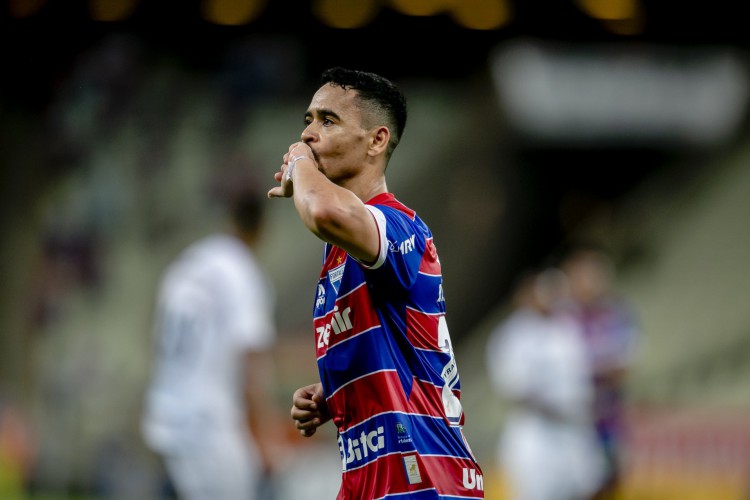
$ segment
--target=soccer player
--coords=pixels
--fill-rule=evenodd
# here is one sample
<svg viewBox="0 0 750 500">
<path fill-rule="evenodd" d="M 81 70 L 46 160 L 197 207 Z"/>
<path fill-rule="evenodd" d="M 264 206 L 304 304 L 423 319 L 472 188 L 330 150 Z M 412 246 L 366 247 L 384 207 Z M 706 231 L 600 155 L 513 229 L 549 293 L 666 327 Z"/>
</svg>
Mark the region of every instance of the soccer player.
<svg viewBox="0 0 750 500">
<path fill-rule="evenodd" d="M 229 229 L 206 236 L 190 245 L 165 270 L 159 287 L 154 322 L 155 357 L 152 377 L 146 392 L 142 425 L 145 441 L 164 461 L 170 479 L 181 500 L 255 500 L 273 471 L 277 444 L 284 436 L 281 427 L 274 425 L 279 412 L 275 405 L 270 383 L 273 364 L 272 351 L 276 341 L 273 288 L 253 252 L 262 235 L 263 197 L 252 184 L 232 176 L 233 184 L 222 199 L 228 202 L 231 224 Z"/>
<path fill-rule="evenodd" d="M 596 499 L 603 500 L 616 497 L 623 473 L 627 427 L 627 380 L 633 365 L 641 332 L 640 319 L 628 300 L 616 290 L 616 270 L 611 256 L 607 250 L 595 244 L 582 243 L 573 246 L 563 258 L 562 267 L 569 279 L 571 300 L 566 304 L 570 313 L 579 321 L 587 349 L 594 387 L 594 416 L 599 439 L 607 461 L 607 476 Z"/>
<path fill-rule="evenodd" d="M 291 415 L 303 436 L 312 436 L 318 427 L 331 419 L 337 428 L 343 475 L 338 499 L 362 500 L 388 498 L 413 499 L 484 498 L 482 473 L 464 437 L 460 382 L 447 324 L 440 262 L 430 229 L 415 212 L 397 200 L 386 186 L 385 169 L 402 135 L 407 117 L 406 99 L 394 83 L 376 74 L 334 67 L 324 72 L 306 114 L 301 140 L 290 146 L 274 179 L 280 184 L 269 191 L 269 197 L 292 197 L 299 216 L 308 229 L 325 242 L 322 269 L 317 285 L 313 311 L 314 337 L 320 381 L 295 391 Z"/>
<path fill-rule="evenodd" d="M 585 346 L 577 323 L 570 317 L 557 311 L 557 304 L 566 294 L 567 283 L 564 274 L 556 268 L 533 270 L 524 276 L 515 291 L 512 311 L 492 331 L 488 340 L 485 353 L 489 378 L 498 395 L 510 404 L 510 410 L 504 422 L 498 439 L 497 456 L 498 471 L 507 479 L 509 500 L 578 500 L 591 499 L 603 476 L 604 460 L 598 445 L 591 409 L 593 392 Z"/>
</svg>

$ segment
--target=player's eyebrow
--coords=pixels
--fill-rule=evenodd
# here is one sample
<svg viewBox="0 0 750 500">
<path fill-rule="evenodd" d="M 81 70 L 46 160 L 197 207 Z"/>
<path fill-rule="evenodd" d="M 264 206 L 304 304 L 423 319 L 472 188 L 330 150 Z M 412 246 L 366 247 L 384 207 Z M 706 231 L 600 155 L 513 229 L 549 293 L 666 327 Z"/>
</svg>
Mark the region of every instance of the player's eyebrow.
<svg viewBox="0 0 750 500">
<path fill-rule="evenodd" d="M 340 121 L 340 116 L 332 110 L 324 108 L 317 108 L 319 109 L 308 110 L 305 114 L 305 118 L 313 118 L 317 115 L 323 117 L 330 117 Z"/>
</svg>

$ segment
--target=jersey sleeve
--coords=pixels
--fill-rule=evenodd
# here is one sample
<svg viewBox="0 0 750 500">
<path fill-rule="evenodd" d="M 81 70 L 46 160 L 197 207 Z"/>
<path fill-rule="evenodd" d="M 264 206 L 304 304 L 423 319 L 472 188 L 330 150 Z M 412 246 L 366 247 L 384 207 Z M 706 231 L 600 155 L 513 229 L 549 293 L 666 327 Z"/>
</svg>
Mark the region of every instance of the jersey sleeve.
<svg viewBox="0 0 750 500">
<path fill-rule="evenodd" d="M 383 206 L 365 205 L 374 217 L 378 229 L 379 237 L 379 253 L 375 262 L 370 265 L 360 264 L 387 286 L 405 290 L 410 289 L 414 283 L 418 274 L 426 246 L 426 236 L 425 231 L 414 219 L 394 208 Z"/>
</svg>

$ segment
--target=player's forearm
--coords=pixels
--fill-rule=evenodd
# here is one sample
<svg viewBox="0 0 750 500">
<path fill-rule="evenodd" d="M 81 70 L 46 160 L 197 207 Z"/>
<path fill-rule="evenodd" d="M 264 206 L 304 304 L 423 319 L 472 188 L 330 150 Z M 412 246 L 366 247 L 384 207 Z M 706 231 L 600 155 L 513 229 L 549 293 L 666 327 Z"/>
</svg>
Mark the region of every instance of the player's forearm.
<svg viewBox="0 0 750 500">
<path fill-rule="evenodd" d="M 372 217 L 360 199 L 352 192 L 333 183 L 322 174 L 311 160 L 298 161 L 293 174 L 295 207 L 303 223 L 312 233 L 322 240 L 342 248 L 355 257 L 367 262 L 373 258 L 373 251 L 377 251 L 377 244 L 371 250 L 360 243 L 362 230 L 367 224 L 374 224 Z"/>
</svg>

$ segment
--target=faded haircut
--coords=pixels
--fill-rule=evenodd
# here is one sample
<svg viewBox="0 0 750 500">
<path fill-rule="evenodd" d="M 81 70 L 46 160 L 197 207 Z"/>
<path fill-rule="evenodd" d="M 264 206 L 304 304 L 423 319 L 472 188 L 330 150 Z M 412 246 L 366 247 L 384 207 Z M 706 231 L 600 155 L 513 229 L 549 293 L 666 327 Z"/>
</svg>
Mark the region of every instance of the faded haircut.
<svg viewBox="0 0 750 500">
<path fill-rule="evenodd" d="M 405 127 L 407 118 L 407 107 L 405 97 L 396 84 L 382 76 L 373 73 L 339 67 L 333 67 L 323 72 L 320 83 L 322 85 L 328 84 L 346 89 L 352 89 L 357 91 L 357 98 L 371 117 L 380 120 L 389 128 L 391 134 L 386 155 L 388 160 L 399 143 Z"/>
</svg>

